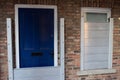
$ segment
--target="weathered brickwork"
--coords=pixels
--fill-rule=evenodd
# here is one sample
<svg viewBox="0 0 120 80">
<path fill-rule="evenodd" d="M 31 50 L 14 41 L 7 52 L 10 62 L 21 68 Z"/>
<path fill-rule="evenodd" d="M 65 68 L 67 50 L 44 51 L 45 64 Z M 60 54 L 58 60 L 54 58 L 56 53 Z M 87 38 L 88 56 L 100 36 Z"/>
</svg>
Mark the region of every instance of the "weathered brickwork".
<svg viewBox="0 0 120 80">
<path fill-rule="evenodd" d="M 7 50 L 6 25 L 6 18 L 10 17 L 11 19 L 12 17 L 12 21 L 13 33 L 14 31 L 14 21 L 14 5 L 17 4 L 30 4 L 47 5 L 57 5 L 58 9 L 58 23 L 60 18 L 62 17 L 65 18 L 65 74 L 66 80 L 120 80 L 120 22 L 118 19 L 119 16 L 120 18 L 120 1 L 118 0 L 0 0 L 0 80 L 7 80 L 8 74 L 7 54 Z M 107 8 L 111 8 L 112 14 L 113 19 L 114 17 L 114 25 L 113 44 L 113 68 L 117 70 L 118 71 L 114 74 L 93 75 L 82 76 L 78 76 L 76 72 L 80 71 L 80 35 L 81 37 L 80 30 L 80 25 L 81 7 L 94 7 Z M 14 32 L 13 34 L 13 45 L 14 45 L 15 41 L 14 36 Z M 59 23 L 58 24 L 59 26 Z"/>
</svg>

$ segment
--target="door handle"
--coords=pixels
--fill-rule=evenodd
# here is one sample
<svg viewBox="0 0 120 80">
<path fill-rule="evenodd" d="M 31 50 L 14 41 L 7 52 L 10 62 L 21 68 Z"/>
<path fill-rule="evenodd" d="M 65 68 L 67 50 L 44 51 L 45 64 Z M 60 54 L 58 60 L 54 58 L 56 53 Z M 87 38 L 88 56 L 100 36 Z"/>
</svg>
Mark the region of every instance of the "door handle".
<svg viewBox="0 0 120 80">
<path fill-rule="evenodd" d="M 51 51 L 50 54 L 53 58 L 54 56 L 54 51 Z"/>
</svg>

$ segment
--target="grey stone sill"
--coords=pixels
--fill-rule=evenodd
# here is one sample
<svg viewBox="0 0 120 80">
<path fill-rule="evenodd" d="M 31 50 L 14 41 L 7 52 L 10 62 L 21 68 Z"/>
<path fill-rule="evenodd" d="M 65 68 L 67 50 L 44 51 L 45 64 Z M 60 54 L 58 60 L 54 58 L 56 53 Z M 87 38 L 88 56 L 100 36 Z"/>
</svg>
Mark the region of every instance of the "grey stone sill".
<svg viewBox="0 0 120 80">
<path fill-rule="evenodd" d="M 99 70 L 92 70 L 80 71 L 76 74 L 78 75 L 90 75 L 103 74 L 116 73 L 116 69 L 101 69 Z"/>
</svg>

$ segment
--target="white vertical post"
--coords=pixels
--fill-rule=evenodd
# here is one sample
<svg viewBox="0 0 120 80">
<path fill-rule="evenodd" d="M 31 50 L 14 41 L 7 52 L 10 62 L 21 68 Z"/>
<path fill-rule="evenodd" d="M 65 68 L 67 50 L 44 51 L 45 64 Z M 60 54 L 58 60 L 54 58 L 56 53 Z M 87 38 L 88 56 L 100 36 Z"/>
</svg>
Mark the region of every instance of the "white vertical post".
<svg viewBox="0 0 120 80">
<path fill-rule="evenodd" d="M 81 66 L 80 70 L 84 70 L 84 61 L 83 63 L 84 59 L 83 61 L 84 57 L 84 17 L 81 17 L 81 58 L 80 56 L 81 60 Z"/>
<path fill-rule="evenodd" d="M 65 54 L 64 49 L 64 18 L 60 18 L 60 56 L 61 54 L 60 58 L 60 62 L 61 66 L 60 69 L 61 67 L 60 72 L 60 80 L 65 80 L 65 75 L 64 70 L 65 72 L 64 62 L 65 64 L 64 55 L 65 55 L 64 52 Z"/>
<path fill-rule="evenodd" d="M 13 60 L 12 56 L 12 52 L 13 54 L 12 49 L 12 31 L 11 22 L 11 18 L 7 18 L 6 20 L 7 26 L 7 46 L 8 60 L 8 68 L 9 80 L 13 80 L 13 63 L 12 58 Z"/>
<path fill-rule="evenodd" d="M 109 58 L 108 62 L 109 60 L 108 67 L 110 70 L 112 67 L 112 60 L 113 48 L 113 20 L 114 22 L 113 18 L 110 18 L 110 20 L 109 27 L 110 25 L 109 30 L 109 56 L 108 60 Z"/>
</svg>

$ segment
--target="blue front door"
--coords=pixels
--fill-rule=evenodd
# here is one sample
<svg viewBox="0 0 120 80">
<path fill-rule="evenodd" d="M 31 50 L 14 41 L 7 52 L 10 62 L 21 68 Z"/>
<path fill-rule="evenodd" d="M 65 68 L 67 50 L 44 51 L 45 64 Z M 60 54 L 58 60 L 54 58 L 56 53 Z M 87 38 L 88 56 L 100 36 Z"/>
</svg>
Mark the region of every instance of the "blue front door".
<svg viewBox="0 0 120 80">
<path fill-rule="evenodd" d="M 19 45 L 20 59 L 20 66 L 21 68 L 30 67 L 34 67 L 49 66 L 53 66 L 54 64 L 54 9 L 41 9 L 25 8 L 21 8 L 17 9 L 19 10 L 19 41 L 20 47 Z"/>
</svg>

